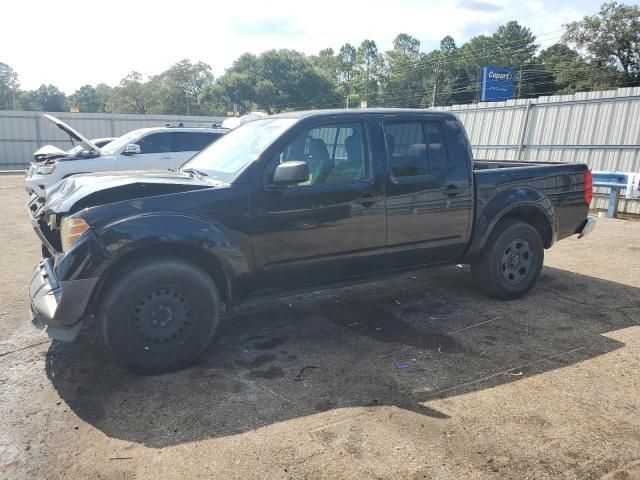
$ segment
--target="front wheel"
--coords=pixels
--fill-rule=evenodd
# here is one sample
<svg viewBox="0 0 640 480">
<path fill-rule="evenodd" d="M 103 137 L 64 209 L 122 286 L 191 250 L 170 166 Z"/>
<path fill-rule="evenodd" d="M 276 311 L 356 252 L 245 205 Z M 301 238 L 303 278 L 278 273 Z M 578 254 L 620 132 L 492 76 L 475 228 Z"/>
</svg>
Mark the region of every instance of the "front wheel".
<svg viewBox="0 0 640 480">
<path fill-rule="evenodd" d="M 487 244 L 479 259 L 470 265 L 472 276 L 477 286 L 486 293 L 492 296 L 503 299 L 511 299 L 520 298 L 528 292 L 536 282 L 541 272 L 544 258 L 544 248 L 541 236 L 535 228 L 528 224 L 517 220 L 508 219 L 500 222 L 488 239 Z"/>
<path fill-rule="evenodd" d="M 210 343 L 219 321 L 220 313 L 220 297 L 215 284 L 207 273 L 187 262 L 178 259 L 164 258 L 131 265 L 129 269 L 111 281 L 97 314 L 98 324 L 97 332 L 100 343 L 116 363 L 134 372 L 144 374 L 155 374 L 179 369 L 191 363 Z"/>
</svg>

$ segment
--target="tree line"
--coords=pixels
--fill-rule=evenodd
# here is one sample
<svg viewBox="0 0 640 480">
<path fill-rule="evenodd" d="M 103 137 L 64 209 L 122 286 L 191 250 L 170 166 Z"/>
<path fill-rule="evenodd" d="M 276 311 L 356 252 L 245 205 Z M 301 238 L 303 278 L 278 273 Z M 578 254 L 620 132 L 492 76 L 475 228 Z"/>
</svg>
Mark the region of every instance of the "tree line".
<svg viewBox="0 0 640 480">
<path fill-rule="evenodd" d="M 242 113 L 253 110 L 272 112 L 299 109 L 369 106 L 422 107 L 479 102 L 481 67 L 487 66 L 516 67 L 516 97 L 523 98 L 640 85 L 640 6 L 609 2 L 602 5 L 598 13 L 566 25 L 551 46 L 541 49 L 538 41 L 550 33 L 537 38 L 530 29 L 513 20 L 501 26 L 491 35 L 480 35 L 459 46 L 450 35 L 443 38 L 438 49 L 423 53 L 419 39 L 405 33 L 397 35 L 390 50 L 381 53 L 374 40 L 364 40 L 357 46 L 346 43 L 337 50 L 328 47 L 314 56 L 287 49 L 265 51 L 259 55 L 244 53 L 216 80 L 209 65 L 184 59 L 160 74 L 146 77 L 134 70 L 113 87 L 103 84 L 83 86 L 68 96 L 55 86 L 44 84 L 35 90 L 20 90 L 18 74 L 0 61 L 0 110 L 22 110 L 102 112 L 148 114 L 225 115 L 229 112 Z"/>
</svg>

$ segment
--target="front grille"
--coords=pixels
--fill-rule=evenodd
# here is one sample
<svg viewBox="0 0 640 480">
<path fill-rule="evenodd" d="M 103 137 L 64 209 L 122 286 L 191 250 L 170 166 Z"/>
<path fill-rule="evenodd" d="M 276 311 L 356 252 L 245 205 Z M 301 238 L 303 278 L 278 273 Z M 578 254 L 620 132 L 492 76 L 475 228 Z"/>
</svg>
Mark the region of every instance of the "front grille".
<svg viewBox="0 0 640 480">
<path fill-rule="evenodd" d="M 61 251 L 60 229 L 58 228 L 57 221 L 55 223 L 56 228 L 51 228 L 49 224 L 49 216 L 45 215 L 45 208 L 44 210 L 45 201 L 34 194 L 28 203 L 27 208 L 28 214 L 31 216 L 33 225 L 41 239 L 49 251 L 53 254 Z"/>
<path fill-rule="evenodd" d="M 41 231 L 44 236 L 55 250 L 57 253 L 62 251 L 61 247 L 60 232 L 60 228 L 52 229 L 48 225 L 46 216 L 41 215 L 38 221 L 38 225 Z M 54 252 L 50 252 L 53 254 Z"/>
<path fill-rule="evenodd" d="M 31 197 L 27 205 L 27 208 L 30 215 L 34 219 L 40 216 L 42 213 L 45 201 L 39 197 L 34 193 Z"/>
</svg>

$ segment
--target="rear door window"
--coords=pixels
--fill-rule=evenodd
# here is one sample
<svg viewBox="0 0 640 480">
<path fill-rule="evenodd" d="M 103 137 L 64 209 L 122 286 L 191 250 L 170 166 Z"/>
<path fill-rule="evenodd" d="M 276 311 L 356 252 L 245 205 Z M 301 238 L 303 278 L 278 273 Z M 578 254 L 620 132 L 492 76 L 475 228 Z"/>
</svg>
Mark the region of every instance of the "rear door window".
<svg viewBox="0 0 640 480">
<path fill-rule="evenodd" d="M 430 175 L 430 166 L 427 151 L 427 145 L 422 122 L 416 121 L 407 121 L 405 122 L 385 122 L 384 129 L 389 161 L 393 177 L 398 178 Z"/>
</svg>

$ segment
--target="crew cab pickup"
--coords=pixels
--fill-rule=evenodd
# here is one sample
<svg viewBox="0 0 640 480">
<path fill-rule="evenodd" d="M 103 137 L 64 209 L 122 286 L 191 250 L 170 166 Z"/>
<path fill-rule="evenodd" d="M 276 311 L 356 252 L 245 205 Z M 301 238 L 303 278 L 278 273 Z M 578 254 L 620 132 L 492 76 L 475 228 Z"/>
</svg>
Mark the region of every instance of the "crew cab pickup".
<svg viewBox="0 0 640 480">
<path fill-rule="evenodd" d="M 192 362 L 210 342 L 219 323 L 222 303 L 228 308 L 249 297 L 298 291 L 379 278 L 384 274 L 446 263 L 467 263 L 480 290 L 504 300 L 522 296 L 535 284 L 543 264 L 544 251 L 562 238 L 589 233 L 595 222 L 587 217 L 592 191 L 591 173 L 585 164 L 556 164 L 474 161 L 464 128 L 454 115 L 426 110 L 372 109 L 285 113 L 251 121 L 231 131 L 175 172 L 118 172 L 73 176 L 50 188 L 46 202 L 34 197 L 28 205 L 30 220 L 49 253 L 34 271 L 29 294 L 35 323 L 45 326 L 52 337 L 67 341 L 75 338 L 86 318 L 95 317 L 97 334 L 101 344 L 116 362 L 133 371 L 150 374 L 180 368 Z"/>
</svg>

